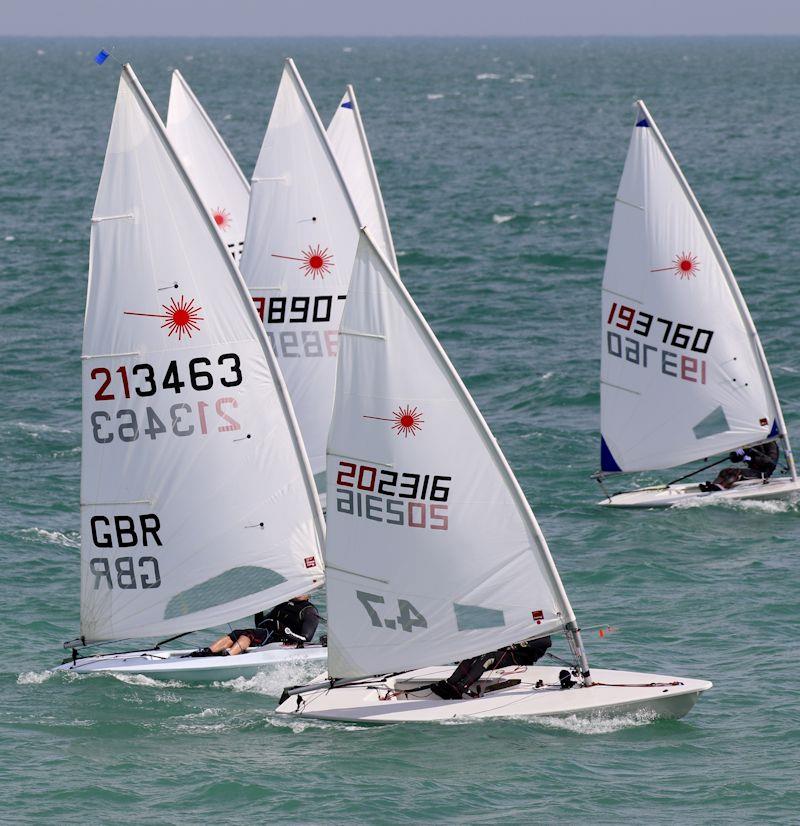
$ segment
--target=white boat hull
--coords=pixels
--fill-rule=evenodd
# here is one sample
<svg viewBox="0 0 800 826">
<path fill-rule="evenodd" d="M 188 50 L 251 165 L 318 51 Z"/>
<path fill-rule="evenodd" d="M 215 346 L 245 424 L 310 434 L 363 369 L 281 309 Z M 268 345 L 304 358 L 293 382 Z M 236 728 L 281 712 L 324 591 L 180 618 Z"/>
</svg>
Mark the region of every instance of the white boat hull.
<svg viewBox="0 0 800 826">
<path fill-rule="evenodd" d="M 706 492 L 701 491 L 698 484 L 691 484 L 650 487 L 618 493 L 597 503 L 609 507 L 632 508 L 661 508 L 696 502 L 705 504 L 722 503 L 732 501 L 781 499 L 800 495 L 800 480 L 794 482 L 791 478 L 780 477 L 764 481 L 759 480 L 745 480 L 726 490 Z"/>
<path fill-rule="evenodd" d="M 453 666 L 427 668 L 384 679 L 366 680 L 336 689 L 318 688 L 287 697 L 276 710 L 280 714 L 336 721 L 384 724 L 404 722 L 432 722 L 475 718 L 605 716 L 641 713 L 657 718 L 678 719 L 689 712 L 702 692 L 713 687 L 709 681 L 623 671 L 591 670 L 595 686 L 561 689 L 558 677 L 561 668 L 540 666 L 520 667 L 486 673 L 480 682 L 484 691 L 494 683 L 509 680 L 520 680 L 519 684 L 484 693 L 480 697 L 457 700 L 443 700 L 427 690 L 406 694 L 407 688 L 427 685 L 452 674 Z"/>
<path fill-rule="evenodd" d="M 308 645 L 301 649 L 275 642 L 241 655 L 200 657 L 191 658 L 183 656 L 192 649 L 172 650 L 147 650 L 118 653 L 79 658 L 74 664 L 70 661 L 54 669 L 54 671 L 85 675 L 106 673 L 115 674 L 141 675 L 156 679 L 173 680 L 184 682 L 201 682 L 224 681 L 243 676 L 248 677 L 282 664 L 313 663 L 323 665 L 327 658 L 327 648 L 320 645 Z"/>
</svg>

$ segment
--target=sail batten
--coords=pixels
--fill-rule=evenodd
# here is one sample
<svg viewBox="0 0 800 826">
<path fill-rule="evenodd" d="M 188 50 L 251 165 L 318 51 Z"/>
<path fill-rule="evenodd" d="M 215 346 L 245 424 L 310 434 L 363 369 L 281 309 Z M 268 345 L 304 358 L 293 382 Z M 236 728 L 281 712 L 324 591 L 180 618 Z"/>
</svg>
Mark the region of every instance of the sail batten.
<svg viewBox="0 0 800 826">
<path fill-rule="evenodd" d="M 545 541 L 521 489 L 469 393 L 386 257 L 367 231 L 362 231 L 342 326 L 386 337 L 380 344 L 363 336 L 342 338 L 328 453 L 328 526 L 329 674 L 338 678 L 363 677 L 456 660 L 520 640 L 565 629 L 575 619 Z M 355 459 L 357 455 L 385 457 L 387 466 Z"/>
<path fill-rule="evenodd" d="M 83 350 L 83 398 L 81 635 L 88 641 L 170 635 L 231 621 L 321 584 L 324 529 L 312 477 L 284 385 L 244 283 L 219 232 L 131 69 L 123 68 L 94 217 L 114 215 L 133 208 L 135 222 L 93 222 Z"/>
<path fill-rule="evenodd" d="M 616 472 L 668 468 L 765 439 L 774 420 L 783 421 L 769 370 L 754 326 L 733 275 L 707 219 L 646 107 L 640 102 L 615 206 L 603 283 L 601 365 L 601 470 Z"/>
</svg>

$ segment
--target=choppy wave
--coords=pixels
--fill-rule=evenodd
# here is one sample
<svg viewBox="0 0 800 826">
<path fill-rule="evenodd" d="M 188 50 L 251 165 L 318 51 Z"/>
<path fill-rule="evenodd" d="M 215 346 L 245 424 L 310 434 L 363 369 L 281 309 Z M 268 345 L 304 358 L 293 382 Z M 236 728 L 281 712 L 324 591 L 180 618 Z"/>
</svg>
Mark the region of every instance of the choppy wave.
<svg viewBox="0 0 800 826">
<path fill-rule="evenodd" d="M 476 76 L 476 80 L 497 80 L 501 78 L 501 75 L 493 73 L 481 73 Z"/>
<path fill-rule="evenodd" d="M 80 534 L 76 531 L 63 532 L 57 531 L 50 531 L 43 528 L 34 528 L 22 529 L 21 534 L 26 535 L 33 536 L 64 547 L 75 548 L 80 548 Z"/>
<path fill-rule="evenodd" d="M 510 221 L 514 219 L 517 215 L 513 214 L 493 214 L 492 219 L 495 224 L 502 224 Z"/>
<path fill-rule="evenodd" d="M 17 678 L 17 684 L 22 685 L 36 685 L 44 683 L 53 677 L 55 672 L 49 670 L 39 671 L 40 672 L 30 671 L 20 673 Z"/>
<path fill-rule="evenodd" d="M 444 98 L 444 94 L 440 93 L 430 93 L 426 95 L 426 96 L 428 100 L 436 100 Z"/>
</svg>

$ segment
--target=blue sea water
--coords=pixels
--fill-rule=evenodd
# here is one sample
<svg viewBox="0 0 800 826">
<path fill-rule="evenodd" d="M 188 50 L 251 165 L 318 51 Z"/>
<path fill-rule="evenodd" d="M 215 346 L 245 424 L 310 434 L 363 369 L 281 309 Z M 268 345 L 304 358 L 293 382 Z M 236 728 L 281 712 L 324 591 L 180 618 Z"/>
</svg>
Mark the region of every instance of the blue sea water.
<svg viewBox="0 0 800 826">
<path fill-rule="evenodd" d="M 115 64 L 92 62 L 102 41 L 0 39 L 2 229 L 0 239 L 0 612 L 4 632 L 0 668 L 0 822 L 287 822 L 312 823 L 638 821 L 661 823 L 798 822 L 800 734 L 797 670 L 800 657 L 800 524 L 795 503 L 768 503 L 623 513 L 596 508 L 599 491 L 589 475 L 598 465 L 599 290 L 613 202 L 638 96 L 646 100 L 717 231 L 759 328 L 791 433 L 800 437 L 800 366 L 796 354 L 800 220 L 800 173 L 796 140 L 800 118 L 800 39 L 563 39 L 559 40 L 131 40 L 114 43 L 119 59 L 129 59 L 164 114 L 172 67 L 181 68 L 247 173 L 254 164 L 285 55 L 293 55 L 326 122 L 349 81 L 356 85 L 393 230 L 403 278 L 481 407 L 536 511 L 583 627 L 611 624 L 619 629 L 605 638 L 586 632 L 593 664 L 708 678 L 716 684 L 684 721 L 654 722 L 635 716 L 590 720 L 472 722 L 454 725 L 371 728 L 286 720 L 272 714 L 282 686 L 311 675 L 288 671 L 206 688 L 109 677 L 65 679 L 47 674 L 78 627 L 81 332 L 91 214 L 118 80 Z"/>
</svg>

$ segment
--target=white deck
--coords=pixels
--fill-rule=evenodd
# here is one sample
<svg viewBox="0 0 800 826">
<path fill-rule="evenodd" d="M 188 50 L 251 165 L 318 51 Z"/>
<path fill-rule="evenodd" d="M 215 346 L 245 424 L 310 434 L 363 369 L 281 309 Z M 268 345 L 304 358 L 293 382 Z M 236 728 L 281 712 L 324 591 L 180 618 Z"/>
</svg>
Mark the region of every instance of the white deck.
<svg viewBox="0 0 800 826">
<path fill-rule="evenodd" d="M 327 659 L 327 648 L 319 645 L 308 645 L 301 649 L 288 645 L 273 643 L 239 655 L 190 658 L 182 657 L 193 649 L 134 651 L 79 658 L 74 665 L 71 661 L 53 670 L 83 675 L 105 673 L 142 675 L 156 679 L 166 679 L 193 682 L 223 681 L 242 676 L 248 677 L 282 663 L 317 662 L 321 667 Z"/>
<path fill-rule="evenodd" d="M 787 498 L 800 495 L 800 480 L 796 481 L 786 477 L 776 477 L 766 481 L 756 480 L 743 480 L 727 490 L 706 492 L 700 490 L 698 483 L 664 486 L 656 486 L 618 493 L 597 503 L 607 507 L 636 508 L 660 508 L 696 502 L 706 504 L 722 503 L 730 501 L 751 500 L 764 500 L 780 498 Z"/>
<path fill-rule="evenodd" d="M 618 715 L 642 711 L 658 718 L 680 718 L 689 712 L 702 692 L 713 687 L 710 681 L 624 671 L 592 670 L 592 677 L 596 682 L 610 684 L 561 690 L 557 676 L 562 668 L 537 666 L 511 668 L 486 673 L 481 681 L 484 688 L 501 680 L 521 679 L 519 685 L 487 693 L 481 697 L 456 700 L 442 700 L 428 690 L 407 694 L 403 689 L 426 685 L 452 674 L 453 666 L 422 669 L 384 680 L 365 680 L 353 685 L 332 689 L 315 689 L 287 699 L 276 709 L 279 714 L 339 721 L 370 723 L 427 722 L 469 718 Z M 540 679 L 545 685 L 535 687 Z"/>
</svg>

